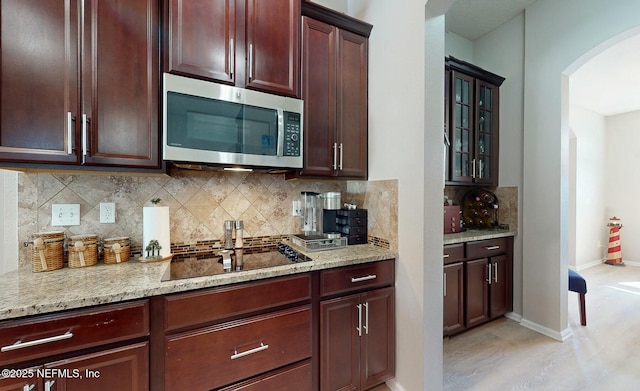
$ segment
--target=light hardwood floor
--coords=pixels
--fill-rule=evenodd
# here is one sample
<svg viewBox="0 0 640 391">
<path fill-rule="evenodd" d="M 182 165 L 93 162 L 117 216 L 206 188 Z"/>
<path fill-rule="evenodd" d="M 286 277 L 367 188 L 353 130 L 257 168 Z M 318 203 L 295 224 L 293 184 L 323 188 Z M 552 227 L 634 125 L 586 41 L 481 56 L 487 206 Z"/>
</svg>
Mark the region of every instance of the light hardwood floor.
<svg viewBox="0 0 640 391">
<path fill-rule="evenodd" d="M 606 391 L 640 391 L 640 267 L 634 266 L 619 267 L 602 264 L 579 272 L 587 281 L 586 307 L 587 327 L 580 325 L 577 293 L 569 292 L 568 303 L 568 322 L 573 335 L 562 343 L 520 326 L 517 322 L 503 318 L 453 337 L 444 339 L 444 364 L 443 389 L 454 391 L 483 390 Z"/>
</svg>

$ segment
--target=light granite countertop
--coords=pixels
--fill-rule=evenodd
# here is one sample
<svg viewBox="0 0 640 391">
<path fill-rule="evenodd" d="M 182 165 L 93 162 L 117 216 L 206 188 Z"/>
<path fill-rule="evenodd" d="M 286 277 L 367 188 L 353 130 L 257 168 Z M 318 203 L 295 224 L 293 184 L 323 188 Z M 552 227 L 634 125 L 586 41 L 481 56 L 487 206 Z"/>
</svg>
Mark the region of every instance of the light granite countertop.
<svg viewBox="0 0 640 391">
<path fill-rule="evenodd" d="M 21 269 L 0 275 L 0 320 L 10 319 L 71 309 L 192 290 L 325 269 L 397 258 L 397 253 L 383 248 L 367 244 L 349 246 L 339 249 L 308 253 L 303 251 L 312 261 L 252 270 L 169 281 L 161 281 L 171 262 L 143 263 L 132 260 L 126 263 L 105 265 L 101 263 L 94 266 L 83 268 L 65 268 L 48 272 L 33 273 L 29 270 Z"/>
<path fill-rule="evenodd" d="M 518 233 L 514 230 L 505 229 L 487 230 L 470 229 L 461 233 L 444 234 L 444 245 L 461 243 L 480 240 L 492 239 L 511 236 L 514 236 Z"/>
</svg>

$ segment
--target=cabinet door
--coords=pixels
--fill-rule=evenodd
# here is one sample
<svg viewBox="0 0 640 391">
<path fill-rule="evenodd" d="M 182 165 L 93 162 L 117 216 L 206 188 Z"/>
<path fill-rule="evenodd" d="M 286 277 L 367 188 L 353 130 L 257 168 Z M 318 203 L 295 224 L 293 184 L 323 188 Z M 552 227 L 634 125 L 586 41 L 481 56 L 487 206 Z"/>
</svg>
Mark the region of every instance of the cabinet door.
<svg viewBox="0 0 640 391">
<path fill-rule="evenodd" d="M 4 377 L 0 374 L 0 391 L 41 391 L 43 388 L 43 384 L 42 379 L 37 377 L 37 367 L 24 369 L 27 371 L 33 371 L 31 372 L 25 372 L 28 374 L 32 373 L 35 374 L 31 377 L 30 375 L 26 376 L 16 377 Z"/>
<path fill-rule="evenodd" d="M 477 168 L 475 182 L 480 184 L 484 184 L 498 186 L 498 159 L 499 155 L 498 144 L 498 127 L 499 122 L 498 109 L 499 105 L 498 98 L 498 88 L 491 84 L 478 79 L 476 82 L 476 139 L 476 160 Z"/>
<path fill-rule="evenodd" d="M 443 335 L 449 335 L 454 334 L 464 329 L 464 269 L 462 263 L 457 263 L 444 266 L 443 285 L 444 314 L 443 315 L 444 322 L 443 327 Z"/>
<path fill-rule="evenodd" d="M 491 275 L 490 294 L 490 315 L 491 319 L 501 316 L 510 310 L 511 296 L 511 291 L 510 284 L 511 278 L 510 263 L 507 255 L 502 255 L 490 258 L 492 277 Z"/>
<path fill-rule="evenodd" d="M 75 150 L 75 120 L 79 111 L 78 102 L 78 3 L 74 0 L 3 0 L 0 4 L 0 52 L 0 160 L 7 162 L 29 162 L 75 164 L 79 161 Z"/>
<path fill-rule="evenodd" d="M 246 87 L 291 96 L 299 96 L 299 74 L 300 58 L 299 53 L 300 21 L 301 17 L 300 8 L 300 0 L 247 0 L 246 9 L 246 26 L 247 78 Z"/>
<path fill-rule="evenodd" d="M 302 49 L 302 96 L 305 102 L 304 117 L 304 164 L 303 175 L 318 176 L 333 176 L 337 165 L 337 142 L 335 145 L 336 109 L 335 95 L 336 91 L 335 62 L 337 29 L 331 25 L 303 16 Z"/>
<path fill-rule="evenodd" d="M 331 300 L 321 301 L 320 307 L 320 391 L 351 390 L 358 390 L 360 382 L 359 368 L 360 362 L 360 337 L 357 328 L 359 324 L 358 309 L 360 302 L 360 295 L 352 295 Z"/>
<path fill-rule="evenodd" d="M 82 90 L 83 112 L 80 119 L 82 126 L 81 135 L 88 148 L 82 162 L 91 165 L 113 165 L 152 168 L 160 167 L 158 117 L 159 56 L 159 12 L 157 0 L 93 0 L 84 2 L 84 43 L 82 59 Z"/>
<path fill-rule="evenodd" d="M 471 183 L 474 179 L 473 166 L 473 162 L 475 149 L 474 140 L 474 78 L 454 71 L 452 71 L 451 98 L 452 121 L 451 122 L 451 138 L 450 169 L 451 181 Z"/>
<path fill-rule="evenodd" d="M 232 85 L 235 84 L 236 48 L 236 23 L 235 0 L 212 1 L 208 0 L 171 0 L 169 7 L 169 59 L 168 64 L 170 72 L 200 77 Z M 244 58 L 239 62 L 244 65 Z"/>
<path fill-rule="evenodd" d="M 465 327 L 471 327 L 489 320 L 488 295 L 488 258 L 480 259 L 466 262 L 465 266 L 466 278 L 466 292 L 465 297 L 466 319 Z"/>
<path fill-rule="evenodd" d="M 360 367 L 361 389 L 367 389 L 381 383 L 395 375 L 395 332 L 394 287 L 389 287 L 361 294 L 361 304 L 363 314 L 361 344 L 361 363 Z"/>
<path fill-rule="evenodd" d="M 45 365 L 45 370 L 52 370 L 63 376 L 45 380 L 45 389 L 51 390 L 80 391 L 90 390 L 95 391 L 141 391 L 149 389 L 148 382 L 149 376 L 148 365 L 149 359 L 148 342 L 137 344 L 82 356 Z"/>
<path fill-rule="evenodd" d="M 367 179 L 367 145 L 368 113 L 367 108 L 368 86 L 368 42 L 367 38 L 360 36 L 344 30 L 338 30 L 337 73 L 337 84 L 336 88 L 337 96 L 337 134 L 339 162 L 338 176 Z"/>
</svg>

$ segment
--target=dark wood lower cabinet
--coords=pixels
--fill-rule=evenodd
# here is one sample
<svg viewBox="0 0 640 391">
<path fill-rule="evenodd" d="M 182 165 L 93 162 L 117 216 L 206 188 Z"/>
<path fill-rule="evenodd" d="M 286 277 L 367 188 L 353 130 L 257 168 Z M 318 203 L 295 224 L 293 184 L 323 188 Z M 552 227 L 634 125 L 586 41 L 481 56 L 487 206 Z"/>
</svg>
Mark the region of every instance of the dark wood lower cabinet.
<svg viewBox="0 0 640 391">
<path fill-rule="evenodd" d="M 82 391 L 86 390 L 99 391 L 113 390 L 126 391 L 149 391 L 149 307 L 147 299 L 132 302 L 106 305 L 9 321 L 0 322 L 0 346 L 4 347 L 0 355 L 0 369 L 10 368 L 19 371 L 20 375 L 10 373 L 5 377 L 0 376 L 0 391 L 26 390 L 35 391 Z"/>
<path fill-rule="evenodd" d="M 454 255 L 452 246 L 445 246 L 445 259 L 443 279 L 443 336 L 452 335 L 499 317 L 512 310 L 512 249 L 513 237 L 501 238 L 469 242 L 464 244 L 464 250 L 458 246 Z M 454 263 L 448 263 L 452 258 Z"/>
<path fill-rule="evenodd" d="M 166 365 L 165 374 L 165 391 L 198 390 L 208 390 L 227 385 L 311 357 L 311 310 L 309 306 L 305 306 L 238 321 L 234 321 L 166 337 L 165 350 Z"/>
<path fill-rule="evenodd" d="M 489 287 L 487 282 L 488 266 L 488 258 L 465 262 L 466 272 L 466 293 L 465 297 L 466 319 L 465 327 L 471 327 L 483 323 L 489 319 L 489 304 L 488 300 L 489 294 Z"/>
<path fill-rule="evenodd" d="M 149 390 L 149 351 L 148 342 L 137 344 L 95 353 L 60 361 L 45 365 L 45 371 L 52 371 L 52 378 L 44 380 L 45 390 L 83 391 L 87 390 L 98 391 L 111 391 L 115 390 L 130 391 L 142 391 Z"/>
<path fill-rule="evenodd" d="M 153 297 L 147 299 L 87 308 L 0 322 L 0 347 L 14 346 L 0 353 L 0 368 L 31 369 L 37 373 L 35 377 L 0 376 L 0 391 L 107 391 L 180 391 L 184 390 L 253 391 L 304 391 L 369 390 L 395 375 L 395 305 L 394 300 L 395 260 L 386 260 L 338 268 Z"/>
<path fill-rule="evenodd" d="M 321 328 L 320 333 L 321 348 L 320 353 L 320 389 L 324 391 L 347 390 L 365 390 L 380 384 L 394 375 L 395 367 L 394 287 L 389 287 L 358 294 L 322 301 L 320 305 Z"/>
<path fill-rule="evenodd" d="M 463 262 L 444 266 L 443 282 L 444 286 L 443 288 L 444 312 L 443 316 L 444 322 L 443 335 L 449 335 L 454 334 L 463 330 L 465 326 L 464 323 L 464 271 Z"/>
</svg>

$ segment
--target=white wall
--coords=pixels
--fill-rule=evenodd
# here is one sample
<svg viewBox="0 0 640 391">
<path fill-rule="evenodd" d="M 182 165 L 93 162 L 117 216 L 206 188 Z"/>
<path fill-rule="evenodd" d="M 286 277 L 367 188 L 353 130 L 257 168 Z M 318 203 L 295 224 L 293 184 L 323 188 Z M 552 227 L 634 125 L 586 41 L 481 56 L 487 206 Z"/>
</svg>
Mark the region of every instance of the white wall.
<svg viewBox="0 0 640 391">
<path fill-rule="evenodd" d="M 442 175 L 443 169 L 442 129 L 443 113 L 444 21 L 435 24 L 438 47 L 429 52 L 437 61 L 438 77 L 432 90 L 426 93 L 425 66 L 425 0 L 416 0 L 400 2 L 349 0 L 349 14 L 373 24 L 369 53 L 369 179 L 374 180 L 397 178 L 399 189 L 399 257 L 397 261 L 396 290 L 396 339 L 397 347 L 396 378 L 389 383 L 394 390 L 436 390 L 442 388 L 442 300 L 441 253 L 442 245 L 440 201 L 443 193 Z M 425 122 L 425 95 L 432 97 L 439 108 L 434 110 L 437 115 L 429 117 L 435 128 Z"/>
<path fill-rule="evenodd" d="M 640 4 L 637 0 L 618 0 L 613 7 L 610 2 L 595 0 L 569 1 L 539 0 L 526 9 L 525 38 L 524 128 L 523 245 L 523 324 L 558 339 L 566 338 L 568 334 L 567 308 L 568 224 L 569 143 L 568 74 L 588 60 L 591 49 L 639 24 Z"/>
<path fill-rule="evenodd" d="M 17 221 L 18 199 L 18 176 L 17 172 L 4 170 L 0 170 L 0 213 L 2 217 L 2 223 L 0 223 L 0 274 L 17 269 L 18 265 L 18 246 Z"/>
<path fill-rule="evenodd" d="M 452 32 L 447 31 L 445 34 L 445 51 L 446 55 L 450 55 L 459 59 L 467 62 L 474 63 L 473 52 L 473 42 L 459 35 Z"/>
<path fill-rule="evenodd" d="M 606 245 L 606 225 L 608 221 L 605 211 L 605 202 L 610 196 L 605 185 L 606 171 L 606 145 L 607 135 L 605 117 L 599 114 L 577 106 L 570 106 L 570 125 L 575 135 L 576 143 L 575 174 L 575 212 L 576 220 L 574 225 L 575 231 L 575 259 L 568 261 L 569 266 L 573 266 L 578 270 L 601 262 L 604 249 L 600 245 Z"/>
<path fill-rule="evenodd" d="M 603 188 L 606 193 L 604 208 L 604 221 L 600 221 L 601 226 L 607 223 L 609 218 L 615 215 L 622 219 L 623 227 L 620 232 L 623 261 L 630 264 L 640 264 L 640 243 L 637 239 L 640 235 L 640 211 L 639 205 L 640 184 L 637 180 L 640 163 L 640 154 L 637 147 L 640 142 L 640 133 L 638 127 L 640 120 L 640 110 L 629 113 L 606 117 L 606 170 Z M 604 230 L 606 239 L 608 239 L 608 233 Z"/>
<path fill-rule="evenodd" d="M 522 235 L 520 234 L 522 225 L 523 147 L 523 95 L 524 73 L 524 15 L 520 14 L 493 31 L 474 42 L 473 49 L 473 63 L 478 66 L 504 77 L 505 81 L 500 88 L 500 143 L 499 166 L 499 186 L 504 187 L 518 187 L 518 221 L 520 226 L 516 228 L 519 233 L 514 239 L 513 275 L 514 282 L 513 291 L 513 312 L 519 316 L 522 312 Z"/>
</svg>

